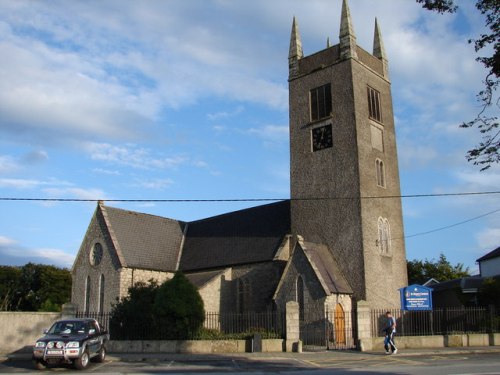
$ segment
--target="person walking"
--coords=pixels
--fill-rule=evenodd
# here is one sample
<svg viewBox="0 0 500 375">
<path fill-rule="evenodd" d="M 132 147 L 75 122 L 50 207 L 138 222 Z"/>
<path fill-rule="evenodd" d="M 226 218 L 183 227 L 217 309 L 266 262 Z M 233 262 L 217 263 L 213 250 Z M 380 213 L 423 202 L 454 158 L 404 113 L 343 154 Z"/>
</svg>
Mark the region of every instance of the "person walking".
<svg viewBox="0 0 500 375">
<path fill-rule="evenodd" d="M 387 311 L 386 314 L 387 319 L 386 326 L 383 331 L 385 332 L 384 345 L 385 351 L 386 349 L 386 354 L 396 354 L 398 350 L 395 345 L 394 339 L 394 335 L 396 331 L 396 320 L 392 315 L 391 311 Z"/>
</svg>

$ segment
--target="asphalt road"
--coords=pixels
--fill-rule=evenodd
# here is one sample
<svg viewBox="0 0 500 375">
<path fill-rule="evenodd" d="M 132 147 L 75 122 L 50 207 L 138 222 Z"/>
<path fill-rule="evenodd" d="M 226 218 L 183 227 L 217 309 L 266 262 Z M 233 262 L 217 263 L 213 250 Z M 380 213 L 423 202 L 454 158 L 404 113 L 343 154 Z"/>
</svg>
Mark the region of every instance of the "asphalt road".
<svg viewBox="0 0 500 375">
<path fill-rule="evenodd" d="M 107 362 L 100 364 L 92 363 L 89 368 L 83 371 L 98 374 L 132 374 L 216 373 L 224 374 L 239 373 L 259 374 L 272 373 L 305 375 L 312 374 L 316 375 L 337 373 L 360 374 L 406 374 L 445 375 L 449 374 L 460 375 L 487 375 L 500 374 L 500 353 L 463 354 L 431 355 L 395 355 L 387 356 L 382 353 L 336 352 L 321 352 L 317 353 L 305 353 L 290 355 L 278 353 L 263 355 L 216 355 L 206 356 L 194 355 L 170 355 L 141 358 L 140 356 L 132 358 L 121 358 L 109 356 Z M 0 362 L 0 373 L 35 373 L 30 360 L 11 360 Z M 77 372 L 68 367 L 48 369 L 42 373 Z"/>
</svg>

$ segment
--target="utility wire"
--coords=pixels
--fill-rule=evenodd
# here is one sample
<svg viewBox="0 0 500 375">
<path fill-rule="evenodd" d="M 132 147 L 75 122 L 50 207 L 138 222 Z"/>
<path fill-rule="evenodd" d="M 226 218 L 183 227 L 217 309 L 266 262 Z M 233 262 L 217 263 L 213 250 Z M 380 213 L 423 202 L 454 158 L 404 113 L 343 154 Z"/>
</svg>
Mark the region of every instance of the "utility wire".
<svg viewBox="0 0 500 375">
<path fill-rule="evenodd" d="M 15 197 L 0 197 L 0 201 L 30 201 L 53 202 L 97 202 L 101 201 L 112 202 L 140 202 L 144 203 L 151 202 L 181 203 L 186 202 L 253 202 L 276 201 L 282 201 L 286 200 L 301 201 L 328 200 L 362 199 L 375 199 L 414 198 L 437 197 L 460 196 L 487 195 L 500 194 L 500 191 L 487 191 L 485 192 L 470 192 L 448 193 L 422 194 L 395 195 L 379 196 L 344 197 L 321 197 L 299 198 L 238 198 L 216 199 L 90 199 L 68 198 L 37 198 Z"/>
<path fill-rule="evenodd" d="M 424 235 L 440 231 L 447 229 L 467 223 L 481 218 L 495 213 L 500 211 L 500 209 L 496 209 L 496 210 L 491 211 L 481 215 L 465 220 L 457 223 L 442 227 L 427 231 L 414 234 L 410 235 L 404 236 L 404 238 L 410 238 Z"/>
</svg>

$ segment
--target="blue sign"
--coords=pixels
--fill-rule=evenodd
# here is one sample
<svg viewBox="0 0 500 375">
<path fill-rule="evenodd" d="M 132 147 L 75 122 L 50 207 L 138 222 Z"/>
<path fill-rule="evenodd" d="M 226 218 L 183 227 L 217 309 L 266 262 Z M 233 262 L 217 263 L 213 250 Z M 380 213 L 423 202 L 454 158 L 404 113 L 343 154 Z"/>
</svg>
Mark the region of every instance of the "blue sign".
<svg viewBox="0 0 500 375">
<path fill-rule="evenodd" d="M 414 284 L 400 289 L 401 303 L 401 309 L 406 310 L 432 310 L 432 289 L 424 286 Z"/>
</svg>

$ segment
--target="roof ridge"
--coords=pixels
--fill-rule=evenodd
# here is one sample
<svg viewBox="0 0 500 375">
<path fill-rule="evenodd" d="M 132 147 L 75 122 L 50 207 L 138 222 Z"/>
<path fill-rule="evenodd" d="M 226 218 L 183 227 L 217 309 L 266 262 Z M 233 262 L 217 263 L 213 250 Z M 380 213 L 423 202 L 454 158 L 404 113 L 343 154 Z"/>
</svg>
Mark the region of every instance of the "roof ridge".
<svg viewBox="0 0 500 375">
<path fill-rule="evenodd" d="M 106 205 L 102 205 L 102 207 L 106 207 L 104 208 L 109 209 L 120 211 L 127 213 L 135 214 L 144 216 L 148 216 L 155 217 L 160 219 L 172 221 L 184 224 L 188 222 L 185 221 L 176 219 L 158 215 L 154 214 L 147 213 L 120 208 Z"/>
</svg>

